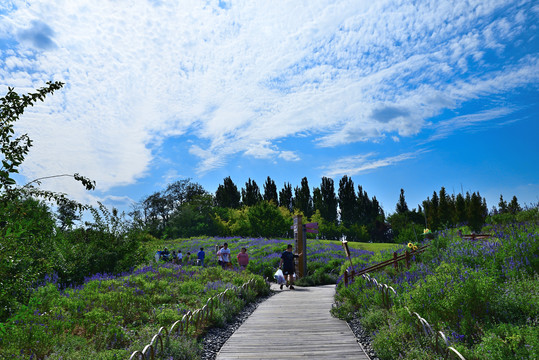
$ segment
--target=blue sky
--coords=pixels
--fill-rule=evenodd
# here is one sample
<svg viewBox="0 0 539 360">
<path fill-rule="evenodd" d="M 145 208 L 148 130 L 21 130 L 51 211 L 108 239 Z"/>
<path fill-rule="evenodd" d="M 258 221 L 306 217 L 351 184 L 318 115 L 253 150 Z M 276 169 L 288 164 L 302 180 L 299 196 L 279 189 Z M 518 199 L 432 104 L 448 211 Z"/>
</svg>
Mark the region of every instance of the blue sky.
<svg viewBox="0 0 539 360">
<path fill-rule="evenodd" d="M 17 125 L 17 132 L 28 133 L 35 143 L 21 170 L 21 182 L 48 175 L 79 172 L 97 181 L 97 189 L 89 193 L 69 178 L 44 181 L 43 188 L 64 192 L 77 200 L 93 204 L 97 201 L 124 209 L 175 180 L 190 178 L 212 193 L 227 175 L 241 188 L 250 177 L 261 187 L 268 174 L 281 189 L 285 181 L 297 186 L 305 175 L 311 187 L 319 186 L 323 175 L 334 178 L 336 184 L 345 173 L 380 201 L 387 214 L 393 212 L 402 187 L 409 206 L 414 207 L 443 186 L 450 194 L 478 190 L 490 206 L 497 205 L 500 193 L 508 200 L 516 194 L 521 204 L 539 203 L 538 155 L 539 115 L 539 5 L 533 1 L 486 0 L 478 1 L 261 1 L 135 0 L 120 2 L 101 0 L 34 0 L 30 1 L 3 1 L 0 5 L 0 93 L 4 94 L 9 86 L 26 93 L 50 80 L 66 82 L 64 88 L 27 112 Z"/>
</svg>

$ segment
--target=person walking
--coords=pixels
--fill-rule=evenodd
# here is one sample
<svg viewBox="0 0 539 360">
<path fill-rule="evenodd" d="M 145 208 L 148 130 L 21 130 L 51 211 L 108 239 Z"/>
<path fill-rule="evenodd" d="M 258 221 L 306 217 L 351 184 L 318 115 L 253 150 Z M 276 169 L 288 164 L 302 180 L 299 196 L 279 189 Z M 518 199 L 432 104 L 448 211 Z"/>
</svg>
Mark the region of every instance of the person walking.
<svg viewBox="0 0 539 360">
<path fill-rule="evenodd" d="M 181 251 L 182 250 L 178 250 L 177 256 L 178 264 L 180 264 L 181 266 L 183 259 L 183 255 Z"/>
<path fill-rule="evenodd" d="M 199 265 L 203 267 L 204 265 L 205 253 L 203 247 L 201 247 L 199 252 L 197 253 L 197 257 L 199 261 Z"/>
<path fill-rule="evenodd" d="M 230 250 L 228 247 L 228 243 L 224 242 L 223 247 L 219 252 L 222 260 L 222 265 L 223 269 L 226 269 L 230 264 Z"/>
<path fill-rule="evenodd" d="M 295 270 L 295 263 L 294 259 L 302 255 L 302 253 L 298 254 L 294 254 L 292 251 L 293 247 L 291 244 L 288 244 L 287 249 L 282 253 L 280 261 L 279 268 L 282 269 L 284 275 L 286 280 L 286 286 L 293 290 L 294 290 L 293 282 Z M 283 288 L 283 284 L 281 284 L 280 287 L 281 291 Z"/>
<path fill-rule="evenodd" d="M 240 269 L 246 269 L 247 265 L 248 267 L 249 260 L 249 256 L 247 253 L 247 249 L 244 247 L 242 247 L 240 253 L 238 253 L 237 258 Z"/>
</svg>

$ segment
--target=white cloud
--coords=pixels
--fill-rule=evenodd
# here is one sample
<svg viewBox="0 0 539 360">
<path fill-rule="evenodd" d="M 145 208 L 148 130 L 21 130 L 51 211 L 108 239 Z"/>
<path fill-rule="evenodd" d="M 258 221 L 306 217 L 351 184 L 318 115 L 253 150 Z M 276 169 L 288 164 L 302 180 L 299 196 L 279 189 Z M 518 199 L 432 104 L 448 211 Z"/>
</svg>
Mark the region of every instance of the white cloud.
<svg viewBox="0 0 539 360">
<path fill-rule="evenodd" d="M 428 152 L 428 150 L 422 149 L 417 151 L 384 158 L 375 159 L 377 154 L 371 153 L 349 156 L 338 159 L 331 164 L 322 168 L 325 176 L 332 178 L 345 175 L 351 176 L 371 171 L 383 167 L 391 166 L 406 160 L 412 159 L 417 157 L 424 153 Z"/>
<path fill-rule="evenodd" d="M 229 157 L 237 154 L 265 159 L 300 160 L 295 149 L 279 149 L 279 139 L 310 134 L 318 145 L 331 147 L 354 142 L 413 136 L 429 125 L 428 120 L 445 109 L 453 109 L 466 101 L 536 83 L 539 72 L 538 57 L 533 52 L 514 63 L 500 55 L 495 61 L 487 59 L 491 48 L 501 52 L 517 37 L 532 37 L 525 25 L 533 20 L 530 3 L 504 0 L 478 1 L 406 1 L 398 3 L 391 1 L 324 1 L 275 3 L 260 1 L 233 2 L 224 10 L 215 2 L 184 1 L 170 2 L 129 1 L 120 5 L 109 1 L 13 1 L 15 10 L 0 16 L 0 38 L 27 40 L 19 46 L 12 44 L 0 50 L 0 83 L 25 91 L 42 85 L 46 80 L 62 80 L 67 86 L 30 111 L 18 125 L 19 132 L 28 132 L 35 144 L 22 172 L 29 178 L 61 172 L 79 172 L 97 180 L 100 191 L 129 184 L 146 175 L 163 139 L 188 134 L 199 139 L 188 152 L 199 159 L 198 172 L 205 173 L 225 165 Z M 402 156 L 366 163 L 352 169 L 359 172 L 399 160 Z M 53 187 L 76 193 L 76 186 L 58 182 Z M 443 122 L 438 128 L 441 135 L 444 126 Z"/>
<path fill-rule="evenodd" d="M 448 120 L 441 121 L 434 125 L 434 134 L 424 141 L 423 143 L 429 142 L 445 138 L 462 129 L 469 128 L 474 128 L 480 125 L 506 116 L 514 112 L 516 109 L 504 108 L 498 108 L 496 109 L 492 109 L 473 114 L 469 114 L 452 118 Z"/>
</svg>

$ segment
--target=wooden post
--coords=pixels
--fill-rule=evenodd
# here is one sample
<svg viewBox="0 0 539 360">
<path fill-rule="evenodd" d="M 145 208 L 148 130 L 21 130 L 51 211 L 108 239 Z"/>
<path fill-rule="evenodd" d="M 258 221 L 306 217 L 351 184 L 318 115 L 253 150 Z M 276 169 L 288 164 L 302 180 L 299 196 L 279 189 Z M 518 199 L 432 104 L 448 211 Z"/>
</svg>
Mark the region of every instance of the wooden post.
<svg viewBox="0 0 539 360">
<path fill-rule="evenodd" d="M 306 243 L 305 230 L 302 224 L 302 215 L 298 215 L 294 217 L 294 225 L 295 251 L 297 254 L 302 253 L 298 260 L 296 275 L 300 278 L 304 276 L 306 272 Z"/>
<path fill-rule="evenodd" d="M 348 286 L 348 270 L 345 270 L 344 275 L 344 279 L 345 287 Z"/>
<path fill-rule="evenodd" d="M 397 256 L 398 258 L 397 252 L 394 252 L 393 255 L 394 262 L 394 266 L 395 270 L 399 271 L 398 270 L 398 265 Z"/>
<path fill-rule="evenodd" d="M 405 256 L 406 266 L 408 270 L 410 267 L 410 255 L 409 251 L 407 251 L 405 252 Z"/>
</svg>

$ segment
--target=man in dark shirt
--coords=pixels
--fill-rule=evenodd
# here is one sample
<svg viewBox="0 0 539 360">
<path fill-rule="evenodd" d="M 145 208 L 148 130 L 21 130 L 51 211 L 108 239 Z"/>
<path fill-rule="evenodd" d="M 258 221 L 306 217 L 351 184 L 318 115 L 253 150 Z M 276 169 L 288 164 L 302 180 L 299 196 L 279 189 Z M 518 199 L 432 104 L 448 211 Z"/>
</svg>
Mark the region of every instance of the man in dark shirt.
<svg viewBox="0 0 539 360">
<path fill-rule="evenodd" d="M 294 259 L 299 257 L 303 254 L 295 254 L 291 252 L 293 248 L 291 244 L 288 244 L 286 251 L 282 252 L 279 268 L 281 268 L 285 277 L 287 281 L 286 286 L 292 290 L 294 289 L 293 282 L 293 275 L 295 272 L 295 264 Z M 283 288 L 283 284 L 281 284 L 280 287 L 281 291 Z"/>
</svg>

